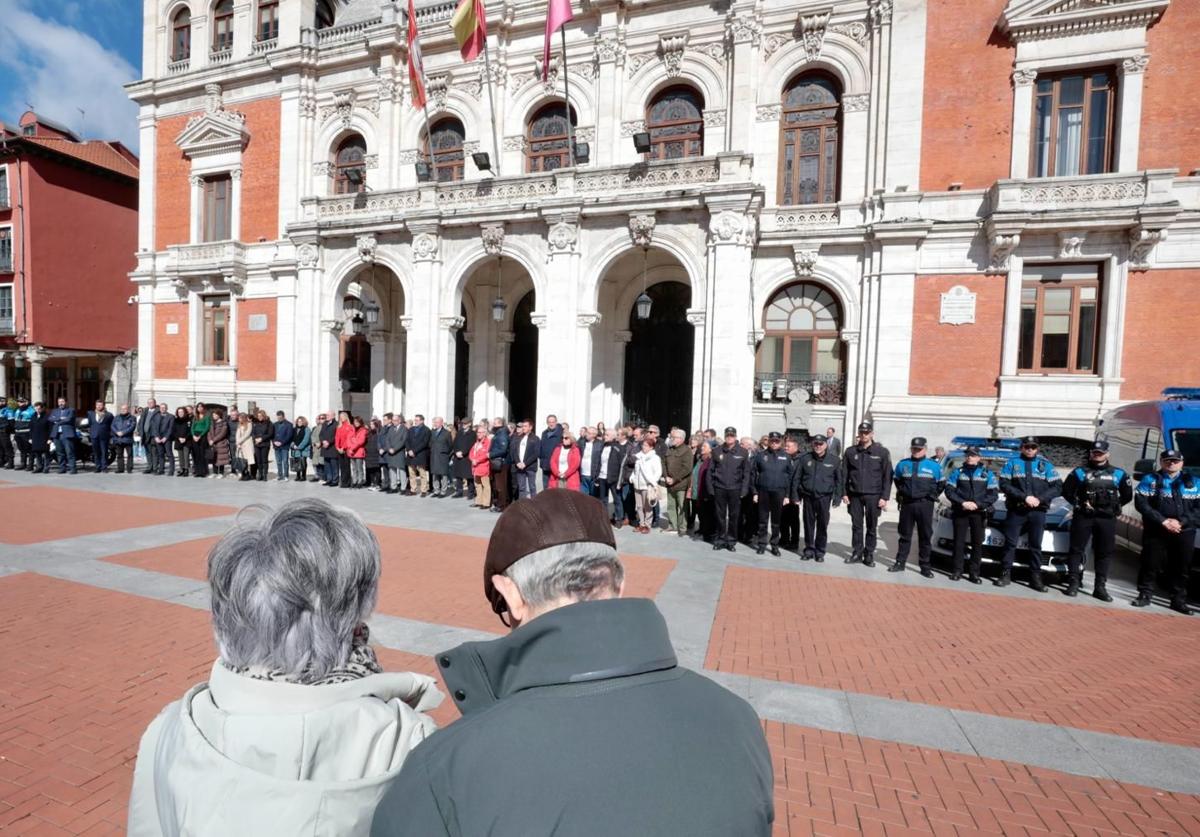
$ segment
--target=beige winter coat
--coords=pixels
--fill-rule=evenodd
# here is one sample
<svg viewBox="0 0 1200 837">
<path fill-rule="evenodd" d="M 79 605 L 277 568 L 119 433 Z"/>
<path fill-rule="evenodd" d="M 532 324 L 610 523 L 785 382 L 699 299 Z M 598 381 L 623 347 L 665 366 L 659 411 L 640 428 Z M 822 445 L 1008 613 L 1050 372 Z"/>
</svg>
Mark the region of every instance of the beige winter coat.
<svg viewBox="0 0 1200 837">
<path fill-rule="evenodd" d="M 426 713 L 443 699 L 432 678 L 414 673 L 385 673 L 335 685 L 315 686 L 257 680 L 233 673 L 217 662 L 208 683 L 195 686 L 180 700 L 169 705 L 150 725 L 142 739 L 135 768 L 128 818 L 128 834 L 137 837 L 231 835 L 368 835 L 374 810 L 411 750 L 437 728 Z"/>
<path fill-rule="evenodd" d="M 253 425 L 250 423 L 243 423 L 239 422 L 235 439 L 237 450 L 237 456 L 249 463 L 254 463 Z"/>
</svg>

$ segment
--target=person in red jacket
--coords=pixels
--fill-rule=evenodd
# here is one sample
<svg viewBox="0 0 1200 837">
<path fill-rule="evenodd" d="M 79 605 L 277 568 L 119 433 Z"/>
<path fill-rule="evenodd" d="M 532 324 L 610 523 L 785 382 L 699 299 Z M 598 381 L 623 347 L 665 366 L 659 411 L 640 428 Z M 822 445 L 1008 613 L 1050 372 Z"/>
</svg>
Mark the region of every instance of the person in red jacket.
<svg viewBox="0 0 1200 837">
<path fill-rule="evenodd" d="M 561 444 L 553 450 L 549 462 L 551 475 L 550 488 L 567 488 L 572 490 L 579 491 L 581 486 L 580 473 L 581 455 L 574 443 L 574 436 L 568 432 L 564 432 Z"/>
<path fill-rule="evenodd" d="M 491 439 L 486 422 L 481 422 L 476 429 L 475 441 L 469 453 L 475 492 L 475 507 L 487 511 L 491 508 L 490 451 Z"/>
<path fill-rule="evenodd" d="M 351 470 L 349 454 L 349 449 L 354 431 L 349 412 L 341 411 L 339 415 L 339 421 L 334 440 L 334 446 L 338 455 L 339 477 L 338 486 L 345 488 L 351 488 Z"/>
<path fill-rule="evenodd" d="M 363 419 L 359 416 L 354 416 L 352 423 L 352 430 L 348 435 L 348 442 L 347 455 L 350 461 L 351 475 L 351 482 L 354 488 L 362 488 L 366 482 L 366 449 L 369 435 L 369 431 Z"/>
</svg>

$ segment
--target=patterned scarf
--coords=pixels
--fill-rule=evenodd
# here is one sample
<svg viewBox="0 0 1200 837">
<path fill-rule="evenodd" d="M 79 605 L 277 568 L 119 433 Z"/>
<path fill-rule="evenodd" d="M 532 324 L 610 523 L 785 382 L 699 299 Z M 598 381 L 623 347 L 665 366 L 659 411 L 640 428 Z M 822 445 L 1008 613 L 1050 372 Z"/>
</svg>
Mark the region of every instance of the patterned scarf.
<svg viewBox="0 0 1200 837">
<path fill-rule="evenodd" d="M 259 680 L 285 682 L 318 686 L 349 682 L 384 672 L 369 644 L 369 629 L 365 623 L 360 623 L 354 630 L 350 655 L 345 663 L 317 679 L 311 679 L 306 672 L 298 676 L 260 666 L 235 667 L 222 660 L 221 665 L 237 674 Z"/>
</svg>

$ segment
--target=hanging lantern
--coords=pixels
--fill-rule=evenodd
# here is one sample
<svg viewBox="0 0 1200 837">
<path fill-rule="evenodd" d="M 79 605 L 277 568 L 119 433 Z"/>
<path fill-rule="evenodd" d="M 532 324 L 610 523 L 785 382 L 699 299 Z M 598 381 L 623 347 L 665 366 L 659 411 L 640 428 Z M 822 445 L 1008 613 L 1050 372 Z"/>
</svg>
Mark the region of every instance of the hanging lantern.
<svg viewBox="0 0 1200 837">
<path fill-rule="evenodd" d="M 649 319 L 652 306 L 652 300 L 647 293 L 643 292 L 636 298 L 635 305 L 637 319 L 645 321 Z"/>
<path fill-rule="evenodd" d="M 499 323 L 504 321 L 507 308 L 507 305 L 501 294 L 502 276 L 502 255 L 498 255 L 497 264 L 497 293 L 492 305 L 492 316 L 494 321 Z"/>
<path fill-rule="evenodd" d="M 351 296 L 346 296 L 343 301 L 343 311 L 345 319 L 349 320 L 353 320 L 363 312 L 363 303 L 359 298 Z"/>
<path fill-rule="evenodd" d="M 365 308 L 364 313 L 365 320 L 367 325 L 373 327 L 378 323 L 380 315 L 380 307 L 373 303 L 368 303 Z"/>
</svg>

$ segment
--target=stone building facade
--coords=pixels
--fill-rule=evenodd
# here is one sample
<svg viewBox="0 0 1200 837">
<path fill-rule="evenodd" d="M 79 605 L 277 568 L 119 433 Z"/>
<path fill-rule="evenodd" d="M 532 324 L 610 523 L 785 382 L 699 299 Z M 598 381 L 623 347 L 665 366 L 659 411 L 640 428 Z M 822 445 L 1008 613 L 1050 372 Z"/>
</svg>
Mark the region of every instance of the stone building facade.
<svg viewBox="0 0 1200 837">
<path fill-rule="evenodd" d="M 1174 0 L 653 0 L 582 0 L 543 82 L 544 0 L 489 2 L 490 62 L 462 63 L 447 24 L 455 2 L 416 2 L 429 92 L 428 114 L 412 107 L 407 73 L 406 4 L 364 0 L 145 0 L 144 80 L 129 86 L 141 109 L 141 230 L 135 282 L 139 303 L 139 388 L 146 397 L 260 405 L 308 415 L 344 404 L 357 412 L 566 418 L 575 424 L 636 418 L 694 428 L 733 425 L 759 433 L 796 423 L 846 430 L 872 416 L 884 440 L 1018 431 L 1089 439 L 1098 414 L 1124 401 L 1155 396 L 1163 386 L 1200 383 L 1200 360 L 1178 338 L 1200 318 L 1200 100 L 1183 94 L 1200 82 L 1191 46 L 1200 36 L 1200 5 Z M 570 145 L 563 101 L 568 82 L 575 146 Z"/>
</svg>

